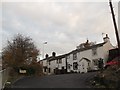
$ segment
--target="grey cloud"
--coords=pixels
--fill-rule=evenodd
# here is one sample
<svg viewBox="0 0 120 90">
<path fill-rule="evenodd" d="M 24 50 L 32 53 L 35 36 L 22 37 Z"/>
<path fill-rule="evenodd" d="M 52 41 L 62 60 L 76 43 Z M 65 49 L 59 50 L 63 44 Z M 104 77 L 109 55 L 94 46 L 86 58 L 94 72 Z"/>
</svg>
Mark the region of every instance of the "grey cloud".
<svg viewBox="0 0 120 90">
<path fill-rule="evenodd" d="M 74 2 L 75 3 L 67 2 L 47 2 L 41 3 L 43 2 L 35 3 L 28 3 L 30 2 L 24 3 L 16 3 L 12 2 L 14 3 L 3 3 L 3 19 L 4 17 L 3 24 L 3 30 L 11 35 L 11 36 L 17 33 L 21 33 L 28 36 L 32 37 L 39 49 L 42 51 L 43 46 L 43 42 L 46 41 L 48 42 L 48 45 L 46 45 L 46 53 L 51 53 L 51 51 L 55 51 L 59 54 L 61 54 L 69 51 L 75 48 L 79 43 L 84 42 L 88 37 L 91 41 L 95 41 L 102 42 L 101 32 L 102 33 L 103 32 L 108 33 L 111 38 L 113 43 L 115 44 L 114 38 L 112 29 L 113 30 L 114 29 L 112 23 L 111 16 L 109 8 L 108 3 L 100 3 L 94 2 L 90 3 Z M 7 34 L 6 35 L 6 37 L 10 37 Z"/>
</svg>

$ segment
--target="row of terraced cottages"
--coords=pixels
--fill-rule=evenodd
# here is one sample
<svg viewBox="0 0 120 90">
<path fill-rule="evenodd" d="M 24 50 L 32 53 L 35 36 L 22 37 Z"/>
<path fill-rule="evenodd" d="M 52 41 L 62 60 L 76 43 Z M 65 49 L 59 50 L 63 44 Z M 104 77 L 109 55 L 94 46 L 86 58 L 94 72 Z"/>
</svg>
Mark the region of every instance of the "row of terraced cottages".
<svg viewBox="0 0 120 90">
<path fill-rule="evenodd" d="M 52 56 L 49 57 L 47 53 L 45 59 L 41 60 L 40 62 L 42 63 L 43 67 L 43 71 L 44 73 L 49 75 L 52 74 L 61 74 L 73 72 L 81 73 L 85 73 L 92 70 L 97 70 L 98 68 L 98 62 L 99 60 L 103 60 L 104 65 L 106 63 L 108 58 L 109 50 L 114 48 L 110 42 L 108 35 L 105 35 L 107 36 L 103 38 L 104 42 L 102 43 L 96 44 L 91 42 L 89 43 L 88 39 L 86 43 L 84 43 L 80 44 L 76 49 L 66 54 L 58 56 L 57 57 L 55 52 L 52 53 Z"/>
</svg>

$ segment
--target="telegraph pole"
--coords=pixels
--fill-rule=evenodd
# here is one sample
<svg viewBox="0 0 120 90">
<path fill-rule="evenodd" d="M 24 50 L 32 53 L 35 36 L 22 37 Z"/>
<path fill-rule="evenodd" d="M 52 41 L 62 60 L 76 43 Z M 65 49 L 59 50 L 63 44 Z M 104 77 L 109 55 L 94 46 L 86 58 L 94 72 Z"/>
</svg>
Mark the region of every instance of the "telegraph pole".
<svg viewBox="0 0 120 90">
<path fill-rule="evenodd" d="M 111 0 L 109 0 L 110 7 L 112 15 L 113 21 L 114 26 L 115 30 L 116 37 L 118 46 L 118 56 L 120 56 L 120 42 L 119 37 L 118 30 L 115 18 L 114 12 Z"/>
</svg>

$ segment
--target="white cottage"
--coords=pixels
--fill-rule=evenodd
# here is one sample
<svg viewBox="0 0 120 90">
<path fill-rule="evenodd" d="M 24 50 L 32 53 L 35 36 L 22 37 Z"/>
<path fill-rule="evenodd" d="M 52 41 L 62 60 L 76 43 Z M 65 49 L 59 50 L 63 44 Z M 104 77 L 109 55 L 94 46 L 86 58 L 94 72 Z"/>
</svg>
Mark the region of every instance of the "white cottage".
<svg viewBox="0 0 120 90">
<path fill-rule="evenodd" d="M 44 73 L 49 75 L 50 74 L 63 74 L 67 72 L 66 69 L 67 71 L 66 64 L 66 54 L 64 55 L 56 56 L 56 54 L 57 53 L 53 52 L 51 57 L 48 57 L 48 55 L 46 55 L 46 58 L 40 61 L 43 63 L 43 71 Z"/>
<path fill-rule="evenodd" d="M 78 71 L 79 69 L 80 73 L 86 73 L 91 70 L 90 66 L 91 62 L 89 59 L 83 57 L 79 62 L 78 67 Z"/>
<path fill-rule="evenodd" d="M 107 61 L 109 53 L 109 50 L 114 48 L 110 42 L 108 35 L 106 33 L 106 37 L 103 38 L 104 42 L 102 43 L 97 44 L 90 42 L 87 40 L 87 42 L 83 43 L 78 46 L 77 45 L 77 49 L 70 52 L 66 54 L 58 56 L 57 55 L 56 57 L 54 52 L 51 57 L 46 56 L 46 58 L 41 61 L 43 64 L 43 72 L 47 74 L 54 74 L 67 73 L 74 72 L 79 73 L 83 73 L 83 72 L 85 73 L 91 70 L 95 70 L 99 69 L 98 66 L 98 62 L 99 60 L 103 60 L 104 65 Z"/>
</svg>

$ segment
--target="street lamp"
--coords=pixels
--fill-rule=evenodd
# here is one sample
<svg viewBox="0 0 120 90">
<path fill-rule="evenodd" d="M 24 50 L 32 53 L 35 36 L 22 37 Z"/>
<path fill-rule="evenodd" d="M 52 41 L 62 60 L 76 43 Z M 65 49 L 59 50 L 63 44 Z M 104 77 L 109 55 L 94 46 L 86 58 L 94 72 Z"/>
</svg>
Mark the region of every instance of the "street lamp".
<svg viewBox="0 0 120 90">
<path fill-rule="evenodd" d="M 44 42 L 43 45 L 43 56 L 42 56 L 44 59 L 44 45 L 48 44 L 46 43 L 48 42 Z"/>
</svg>

